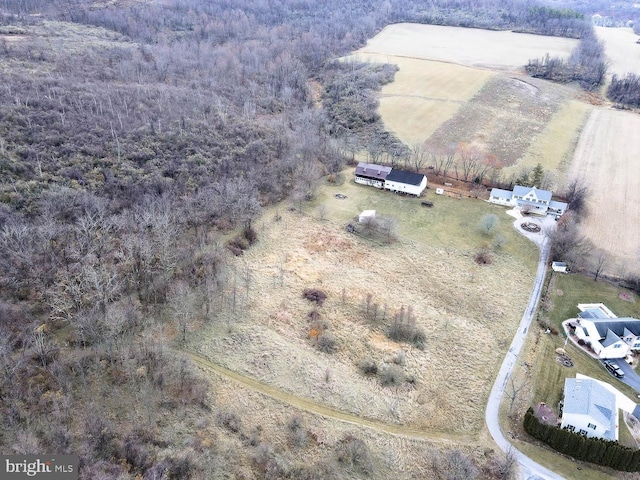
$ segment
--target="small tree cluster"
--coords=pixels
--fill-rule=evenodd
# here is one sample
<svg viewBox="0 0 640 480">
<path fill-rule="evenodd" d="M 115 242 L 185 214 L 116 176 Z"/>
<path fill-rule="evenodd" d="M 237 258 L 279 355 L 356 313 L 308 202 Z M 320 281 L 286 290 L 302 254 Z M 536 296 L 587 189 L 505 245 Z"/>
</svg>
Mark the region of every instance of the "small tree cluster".
<svg viewBox="0 0 640 480">
<path fill-rule="evenodd" d="M 524 429 L 528 434 L 545 443 L 558 452 L 569 455 L 578 460 L 585 461 L 613 468 L 620 471 L 636 472 L 640 470 L 640 450 L 624 446 L 615 441 L 610 441 L 599 438 L 590 438 L 571 431 L 542 423 L 536 417 L 531 407 L 525 414 Z"/>
<path fill-rule="evenodd" d="M 413 314 L 411 307 L 407 308 L 406 310 L 404 306 L 394 316 L 393 320 L 387 331 L 387 336 L 392 340 L 411 343 L 420 349 L 424 349 L 426 341 L 426 335 L 423 329 L 416 324 L 416 320 Z"/>
</svg>

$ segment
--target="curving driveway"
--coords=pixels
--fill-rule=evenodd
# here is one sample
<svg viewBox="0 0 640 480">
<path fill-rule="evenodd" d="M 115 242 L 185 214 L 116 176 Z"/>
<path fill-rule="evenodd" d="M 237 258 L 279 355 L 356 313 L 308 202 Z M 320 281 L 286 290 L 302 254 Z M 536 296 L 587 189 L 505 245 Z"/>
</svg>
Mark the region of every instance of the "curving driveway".
<svg viewBox="0 0 640 480">
<path fill-rule="evenodd" d="M 560 480 L 564 478 L 539 464 L 515 449 L 501 431 L 499 424 L 499 407 L 509 378 L 525 340 L 539 300 L 544 282 L 550 251 L 550 245 L 545 236 L 536 236 L 532 238 L 526 235 L 540 247 L 540 256 L 536 275 L 531 295 L 529 301 L 511 345 L 502 365 L 490 394 L 485 415 L 485 419 L 489 432 L 499 447 L 505 452 L 513 452 L 518 460 L 521 470 L 521 478 L 529 480 Z M 522 232 L 519 226 L 521 220 L 517 218 L 513 225 Z"/>
</svg>

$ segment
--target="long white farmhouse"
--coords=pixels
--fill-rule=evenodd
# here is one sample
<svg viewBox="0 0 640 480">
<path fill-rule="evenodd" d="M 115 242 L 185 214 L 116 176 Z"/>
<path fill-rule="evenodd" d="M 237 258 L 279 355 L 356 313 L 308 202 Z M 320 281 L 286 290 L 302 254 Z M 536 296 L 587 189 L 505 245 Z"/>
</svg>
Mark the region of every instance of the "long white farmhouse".
<svg viewBox="0 0 640 480">
<path fill-rule="evenodd" d="M 355 172 L 355 182 L 398 193 L 402 193 L 420 196 L 427 186 L 427 177 L 423 174 L 406 171 L 390 167 L 360 162 L 357 166 Z"/>
<path fill-rule="evenodd" d="M 511 191 L 493 188 L 490 195 L 489 202 L 496 204 L 519 208 L 533 214 L 546 215 L 552 215 L 557 218 L 564 214 L 568 204 L 552 200 L 552 192 L 531 187 L 527 187 L 519 185 L 515 185 L 513 191 Z"/>
</svg>

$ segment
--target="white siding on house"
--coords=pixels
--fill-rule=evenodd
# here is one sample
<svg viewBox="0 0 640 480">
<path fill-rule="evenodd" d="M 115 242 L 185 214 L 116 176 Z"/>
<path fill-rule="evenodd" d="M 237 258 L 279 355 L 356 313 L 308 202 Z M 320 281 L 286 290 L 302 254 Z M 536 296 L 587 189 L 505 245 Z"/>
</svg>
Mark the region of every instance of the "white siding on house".
<svg viewBox="0 0 640 480">
<path fill-rule="evenodd" d="M 385 182 L 385 189 L 394 192 L 398 192 L 410 194 L 418 196 L 423 192 L 427 185 L 427 181 L 426 176 L 423 176 L 423 179 L 420 185 L 412 185 L 399 182 L 391 181 L 387 179 Z"/>
</svg>

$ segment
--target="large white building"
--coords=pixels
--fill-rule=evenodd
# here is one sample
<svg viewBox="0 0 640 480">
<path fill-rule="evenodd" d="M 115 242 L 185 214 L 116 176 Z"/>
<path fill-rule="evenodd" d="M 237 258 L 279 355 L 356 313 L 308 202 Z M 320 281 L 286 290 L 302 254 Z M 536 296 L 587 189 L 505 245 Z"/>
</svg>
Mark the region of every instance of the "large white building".
<svg viewBox="0 0 640 480">
<path fill-rule="evenodd" d="M 495 188 L 493 188 L 490 195 L 489 202 L 496 204 L 519 208 L 523 211 L 534 214 L 543 215 L 551 215 L 558 217 L 565 213 L 568 204 L 552 200 L 552 192 L 531 187 L 515 185 L 513 191 L 509 191 Z"/>
<path fill-rule="evenodd" d="M 420 196 L 427 186 L 427 177 L 423 174 L 416 173 L 397 169 L 390 167 L 360 162 L 357 166 L 355 172 L 355 182 L 398 193 L 402 193 Z"/>
<path fill-rule="evenodd" d="M 616 395 L 593 379 L 566 378 L 564 386 L 564 398 L 562 406 L 562 420 L 561 427 L 589 437 L 597 437 L 614 441 L 618 441 L 618 414 L 616 402 Z"/>
<path fill-rule="evenodd" d="M 580 312 L 576 320 L 568 324 L 574 331 L 575 336 L 588 344 L 596 355 L 602 359 L 609 359 L 624 358 L 633 350 L 640 350 L 640 320 L 630 317 L 618 318 L 604 304 L 578 304 Z"/>
</svg>

